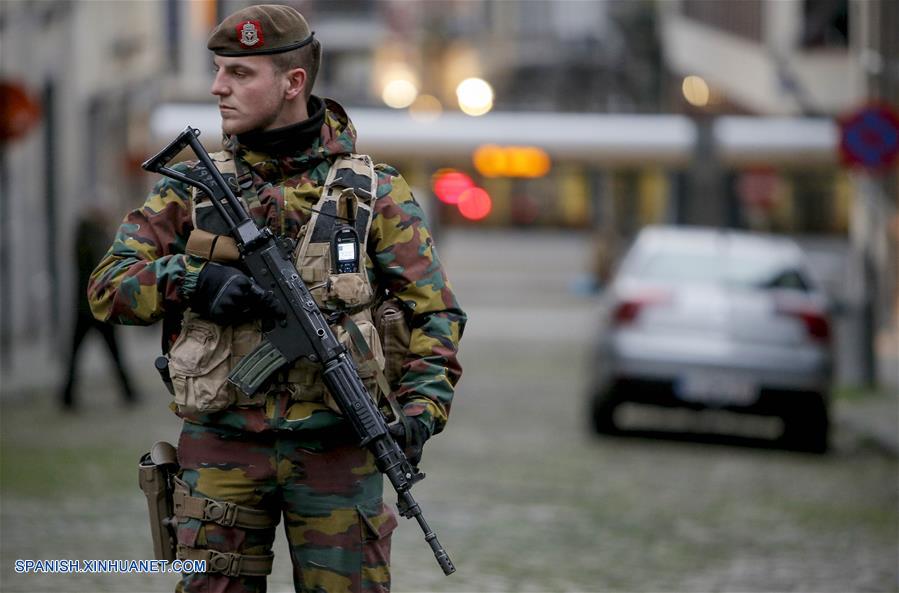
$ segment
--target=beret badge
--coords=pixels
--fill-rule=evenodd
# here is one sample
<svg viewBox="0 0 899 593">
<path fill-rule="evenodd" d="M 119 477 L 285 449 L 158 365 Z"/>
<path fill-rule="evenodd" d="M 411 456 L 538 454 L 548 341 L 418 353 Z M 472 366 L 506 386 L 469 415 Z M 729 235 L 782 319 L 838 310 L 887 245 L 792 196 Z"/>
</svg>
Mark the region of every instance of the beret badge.
<svg viewBox="0 0 899 593">
<path fill-rule="evenodd" d="M 262 46 L 264 41 L 262 29 L 260 22 L 255 20 L 246 20 L 236 26 L 239 41 L 241 45 L 248 48 L 253 47 Z"/>
</svg>

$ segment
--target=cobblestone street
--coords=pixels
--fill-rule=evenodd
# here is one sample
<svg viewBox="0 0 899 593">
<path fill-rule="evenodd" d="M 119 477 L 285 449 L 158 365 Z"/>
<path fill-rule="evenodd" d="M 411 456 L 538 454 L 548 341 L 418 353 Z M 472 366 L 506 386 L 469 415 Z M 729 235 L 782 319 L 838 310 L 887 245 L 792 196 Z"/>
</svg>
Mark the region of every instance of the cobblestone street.
<svg viewBox="0 0 899 593">
<path fill-rule="evenodd" d="M 898 546 L 897 457 L 864 430 L 864 407 L 895 413 L 895 398 L 867 396 L 837 401 L 833 452 L 822 457 L 757 446 L 652 438 L 596 438 L 587 431 L 585 384 L 593 300 L 570 294 L 567 286 L 583 264 L 575 257 L 545 256 L 569 263 L 553 267 L 533 253 L 518 258 L 512 242 L 477 264 L 478 250 L 495 248 L 496 243 L 447 240 L 443 252 L 471 321 L 462 346 L 465 371 L 447 431 L 426 446 L 423 467 L 429 477 L 416 488 L 416 497 L 458 567 L 458 573 L 444 578 L 415 524 L 402 519 L 393 540 L 394 591 L 896 591 Z M 145 400 L 134 409 L 121 406 L 104 372 L 89 372 L 82 383 L 82 408 L 77 414 L 60 415 L 49 380 L 5 393 L 2 399 L 2 490 L 0 588 L 5 592 L 70 591 L 169 591 L 177 575 L 115 574 L 46 575 L 14 573 L 14 559 L 146 559 L 151 553 L 145 501 L 137 486 L 137 458 L 155 440 L 176 438 L 179 428 L 150 365 L 158 342 L 154 331 L 128 329 L 129 358 L 138 374 Z M 293 591 L 283 534 L 279 533 L 270 591 Z M 564 254 L 578 254 L 577 238 L 533 237 Z M 528 270 L 541 270 L 539 283 Z"/>
</svg>

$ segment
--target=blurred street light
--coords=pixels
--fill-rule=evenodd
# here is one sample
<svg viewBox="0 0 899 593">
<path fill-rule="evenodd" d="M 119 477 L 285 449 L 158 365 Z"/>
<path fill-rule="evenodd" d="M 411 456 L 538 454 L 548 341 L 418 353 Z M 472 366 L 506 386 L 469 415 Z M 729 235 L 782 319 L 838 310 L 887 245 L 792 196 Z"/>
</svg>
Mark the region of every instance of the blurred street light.
<svg viewBox="0 0 899 593">
<path fill-rule="evenodd" d="M 468 115 L 475 116 L 479 116 L 485 114 L 491 110 L 493 106 L 494 93 L 492 88 L 485 80 L 478 78 L 469 78 L 462 81 L 456 89 L 456 93 L 459 105 L 461 110 Z"/>
<path fill-rule="evenodd" d="M 434 175 L 432 181 L 433 189 L 436 196 L 443 202 L 449 204 L 457 204 L 462 193 L 474 187 L 474 182 L 469 176 L 462 172 L 451 169 L 440 169 Z"/>
<path fill-rule="evenodd" d="M 489 214 L 492 209 L 492 201 L 488 193 L 482 187 L 473 187 L 464 191 L 459 195 L 458 202 L 458 208 L 462 216 L 470 220 L 479 220 L 484 218 Z"/>
<path fill-rule="evenodd" d="M 387 82 L 382 92 L 382 100 L 390 107 L 396 109 L 400 109 L 408 107 L 412 105 L 418 95 L 418 89 L 412 81 L 404 78 L 398 78 Z"/>
<path fill-rule="evenodd" d="M 402 41 L 395 39 L 388 39 L 377 47 L 373 55 L 372 68 L 372 90 L 375 95 L 380 97 L 387 106 L 396 109 L 404 109 L 408 107 L 414 102 L 422 87 L 421 80 L 418 74 L 420 68 L 408 45 Z"/>
<path fill-rule="evenodd" d="M 710 90 L 708 85 L 704 79 L 695 75 L 691 75 L 684 78 L 682 85 L 682 90 L 684 98 L 692 105 L 698 107 L 704 107 L 709 104 L 710 96 Z"/>
<path fill-rule="evenodd" d="M 511 146 L 505 147 L 494 145 L 484 145 L 476 149 L 473 155 L 473 164 L 480 174 L 486 177 L 512 177 L 535 178 L 545 176 L 551 170 L 551 161 L 546 152 L 539 148 L 531 146 Z"/>
</svg>

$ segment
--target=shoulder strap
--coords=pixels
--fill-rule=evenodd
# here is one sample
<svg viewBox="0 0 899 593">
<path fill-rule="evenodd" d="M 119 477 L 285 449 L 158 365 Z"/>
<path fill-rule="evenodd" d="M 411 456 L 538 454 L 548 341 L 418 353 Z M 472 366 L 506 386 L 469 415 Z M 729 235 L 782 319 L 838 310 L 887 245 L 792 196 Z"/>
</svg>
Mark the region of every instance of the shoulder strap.
<svg viewBox="0 0 899 593">
<path fill-rule="evenodd" d="M 335 216 L 346 216 L 353 210 L 356 231 L 359 237 L 361 252 L 365 253 L 377 188 L 377 176 L 371 159 L 368 155 L 356 154 L 345 154 L 335 158 L 330 168 L 323 187 L 320 199 L 313 209 L 313 213 L 308 224 L 308 230 L 297 252 L 298 262 L 304 257 L 311 243 L 330 243 Z"/>
<path fill-rule="evenodd" d="M 227 149 L 210 154 L 210 157 L 227 182 L 231 183 L 236 174 L 236 169 L 235 162 L 231 153 Z M 191 189 L 191 195 L 192 199 L 190 204 L 193 227 L 197 229 L 196 206 L 197 198 L 199 190 L 192 186 Z"/>
<path fill-rule="evenodd" d="M 239 259 L 239 253 L 235 241 L 227 235 L 223 222 L 210 201 L 199 202 L 199 189 L 191 187 L 190 213 L 193 228 L 185 246 L 185 253 L 210 261 L 231 262 Z M 233 190 L 237 187 L 236 178 L 236 163 L 229 151 L 219 151 L 209 155 L 227 183 L 231 185 Z M 245 208 L 247 203 L 240 197 L 240 192 L 236 192 L 239 199 L 243 201 Z"/>
</svg>

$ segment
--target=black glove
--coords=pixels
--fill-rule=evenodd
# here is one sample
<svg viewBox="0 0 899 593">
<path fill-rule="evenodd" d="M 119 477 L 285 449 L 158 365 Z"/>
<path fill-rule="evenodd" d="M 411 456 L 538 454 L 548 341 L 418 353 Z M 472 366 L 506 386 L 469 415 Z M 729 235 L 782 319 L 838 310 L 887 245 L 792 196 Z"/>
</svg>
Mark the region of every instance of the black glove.
<svg viewBox="0 0 899 593">
<path fill-rule="evenodd" d="M 265 317 L 283 317 L 284 313 L 273 293 L 264 290 L 248 276 L 236 268 L 211 262 L 206 264 L 199 274 L 196 290 L 189 299 L 189 306 L 200 316 L 221 325 L 234 325 Z"/>
<path fill-rule="evenodd" d="M 410 463 L 414 466 L 418 466 L 421 460 L 423 447 L 430 435 L 428 427 L 421 421 L 414 417 L 406 417 L 404 422 L 399 422 L 389 425 L 389 430 L 391 434 L 405 454 Z"/>
</svg>

